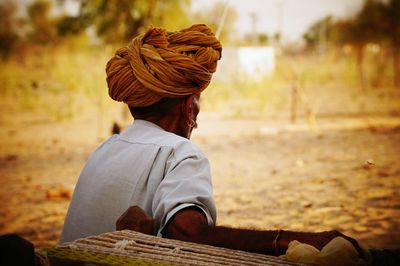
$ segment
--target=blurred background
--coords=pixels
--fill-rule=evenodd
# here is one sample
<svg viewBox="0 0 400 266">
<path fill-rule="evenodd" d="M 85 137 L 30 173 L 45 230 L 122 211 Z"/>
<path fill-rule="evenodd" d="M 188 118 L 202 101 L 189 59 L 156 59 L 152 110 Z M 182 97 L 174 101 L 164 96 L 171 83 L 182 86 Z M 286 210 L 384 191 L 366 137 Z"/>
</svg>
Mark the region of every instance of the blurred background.
<svg viewBox="0 0 400 266">
<path fill-rule="evenodd" d="M 218 224 L 253 228 L 313 231 L 337 229 L 355 238 L 367 247 L 384 248 L 400 248 L 400 0 L 246 0 L 168 0 L 26 0 L 14 1 L 0 0 L 0 234 L 15 232 L 35 243 L 37 247 L 46 247 L 57 243 L 74 185 L 87 158 L 97 145 L 115 131 L 133 123 L 128 111 L 124 106 L 109 99 L 105 79 L 105 66 L 116 50 L 151 25 L 164 27 L 171 31 L 182 29 L 194 23 L 204 23 L 210 26 L 223 44 L 223 57 L 209 87 L 202 95 L 199 128 L 194 132 L 193 139 L 207 154 L 211 162 L 218 213 Z"/>
</svg>

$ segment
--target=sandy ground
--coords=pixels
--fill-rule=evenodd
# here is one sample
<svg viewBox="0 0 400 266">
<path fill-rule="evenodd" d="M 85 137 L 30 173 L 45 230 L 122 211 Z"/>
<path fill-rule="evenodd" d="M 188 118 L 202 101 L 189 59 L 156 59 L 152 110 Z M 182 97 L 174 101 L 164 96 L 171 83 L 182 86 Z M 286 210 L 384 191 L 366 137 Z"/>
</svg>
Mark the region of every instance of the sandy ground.
<svg viewBox="0 0 400 266">
<path fill-rule="evenodd" d="M 301 121 L 294 125 L 289 125 L 283 120 L 227 120 L 215 114 L 201 114 L 199 128 L 194 134 L 193 139 L 208 156 L 212 167 L 215 199 L 217 204 L 219 225 L 264 229 L 280 228 L 289 230 L 314 231 L 336 229 L 357 239 L 367 248 L 400 248 L 400 117 L 319 119 L 318 131 L 310 131 L 307 124 Z M 0 124 L 0 234 L 15 232 L 31 241 L 39 248 L 57 243 L 69 202 L 69 195 L 88 156 L 99 143 L 98 126 L 91 115 L 70 122 L 54 123 L 45 118 L 21 115 L 17 117 L 1 116 Z M 109 122 L 103 122 L 104 133 L 108 131 Z"/>
</svg>

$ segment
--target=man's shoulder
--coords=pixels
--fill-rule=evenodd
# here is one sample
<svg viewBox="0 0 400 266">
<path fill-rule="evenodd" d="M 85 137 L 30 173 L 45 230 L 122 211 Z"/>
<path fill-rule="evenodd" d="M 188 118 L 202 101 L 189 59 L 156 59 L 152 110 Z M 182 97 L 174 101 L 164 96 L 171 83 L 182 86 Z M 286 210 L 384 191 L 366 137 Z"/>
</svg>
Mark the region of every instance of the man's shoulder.
<svg viewBox="0 0 400 266">
<path fill-rule="evenodd" d="M 169 147 L 173 152 L 175 157 L 182 158 L 195 156 L 198 157 L 205 157 L 205 156 L 199 147 L 194 143 L 188 139 L 180 136 L 173 133 L 164 131 L 156 139 L 156 143 L 161 146 L 164 147 Z"/>
</svg>

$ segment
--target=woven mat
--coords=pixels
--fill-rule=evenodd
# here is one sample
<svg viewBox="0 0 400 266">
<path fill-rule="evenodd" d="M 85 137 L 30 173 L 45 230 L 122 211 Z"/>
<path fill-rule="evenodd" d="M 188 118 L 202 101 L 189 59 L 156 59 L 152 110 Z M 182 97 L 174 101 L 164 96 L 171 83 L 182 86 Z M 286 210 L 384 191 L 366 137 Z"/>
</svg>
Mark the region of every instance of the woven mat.
<svg viewBox="0 0 400 266">
<path fill-rule="evenodd" d="M 283 258 L 216 247 L 187 242 L 161 238 L 140 233 L 133 231 L 126 230 L 122 231 L 117 231 L 89 237 L 58 245 L 45 251 L 52 265 L 117 265 L 302 265 L 286 261 Z"/>
</svg>

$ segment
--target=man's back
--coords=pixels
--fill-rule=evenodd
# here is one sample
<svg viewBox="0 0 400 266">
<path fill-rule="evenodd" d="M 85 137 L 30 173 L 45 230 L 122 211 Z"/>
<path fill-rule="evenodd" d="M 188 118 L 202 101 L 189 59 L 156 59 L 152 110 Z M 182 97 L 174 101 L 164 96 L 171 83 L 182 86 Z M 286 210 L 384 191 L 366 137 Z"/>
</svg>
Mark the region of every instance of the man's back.
<svg viewBox="0 0 400 266">
<path fill-rule="evenodd" d="M 160 234 L 163 226 L 176 212 L 185 207 L 192 205 L 199 206 L 206 215 L 211 224 L 215 219 L 215 208 L 212 196 L 212 188 L 208 162 L 200 150 L 188 140 L 168 132 L 149 122 L 142 120 L 137 120 L 120 135 L 113 135 L 92 154 L 85 166 L 78 180 L 65 222 L 60 242 L 65 242 L 87 236 L 115 230 L 115 223 L 118 218 L 129 206 L 138 205 L 157 221 L 156 230 Z"/>
</svg>

